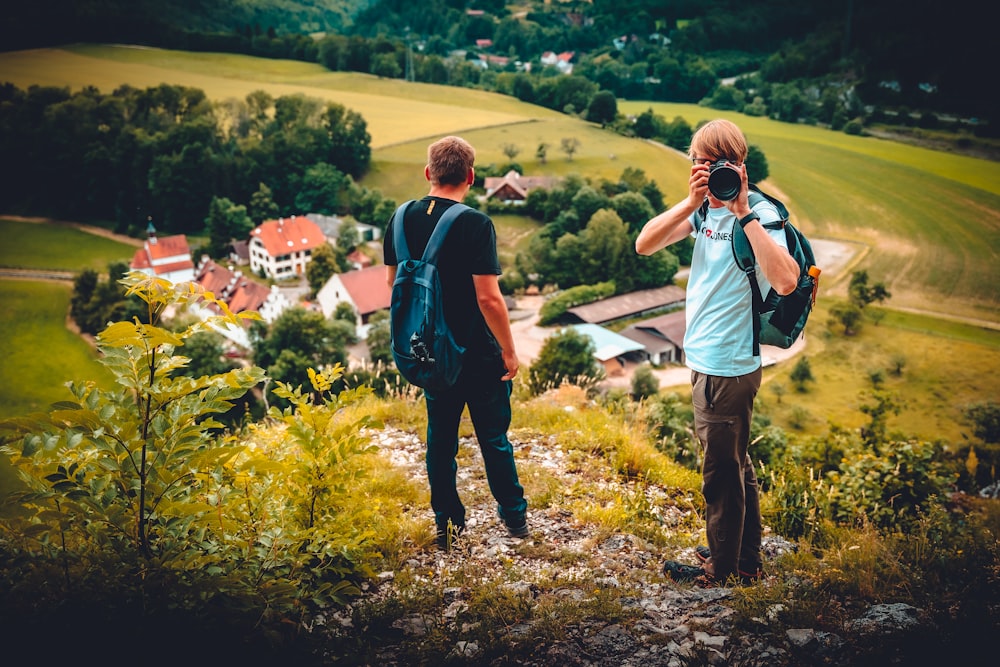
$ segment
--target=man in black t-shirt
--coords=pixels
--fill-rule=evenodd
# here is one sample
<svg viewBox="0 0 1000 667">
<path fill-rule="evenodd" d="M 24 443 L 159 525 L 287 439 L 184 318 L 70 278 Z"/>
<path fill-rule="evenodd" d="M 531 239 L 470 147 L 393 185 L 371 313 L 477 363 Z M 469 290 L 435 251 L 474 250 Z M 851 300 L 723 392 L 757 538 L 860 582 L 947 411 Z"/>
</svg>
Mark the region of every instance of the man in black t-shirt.
<svg viewBox="0 0 1000 667">
<path fill-rule="evenodd" d="M 426 462 L 439 546 L 446 549 L 465 528 L 465 509 L 457 493 L 456 482 L 459 421 L 467 405 L 484 461 L 489 486 L 498 506 L 498 514 L 512 537 L 527 537 L 526 504 L 507 434 L 511 419 L 510 393 L 519 364 L 510 327 L 509 314 L 498 281 L 501 271 L 496 251 L 496 234 L 491 218 L 473 208 L 458 217 L 446 237 L 437 262 L 446 321 L 457 343 L 466 347 L 462 371 L 454 387 L 440 392 L 424 391 L 428 417 Z M 428 195 L 409 207 L 402 222 L 411 256 L 420 257 L 443 211 L 464 199 L 474 181 L 475 149 L 462 138 L 449 136 L 429 145 L 425 177 L 431 185 Z M 390 289 L 396 276 L 397 256 L 392 243 L 394 226 L 402 221 L 392 219 L 384 236 L 384 257 Z"/>
</svg>

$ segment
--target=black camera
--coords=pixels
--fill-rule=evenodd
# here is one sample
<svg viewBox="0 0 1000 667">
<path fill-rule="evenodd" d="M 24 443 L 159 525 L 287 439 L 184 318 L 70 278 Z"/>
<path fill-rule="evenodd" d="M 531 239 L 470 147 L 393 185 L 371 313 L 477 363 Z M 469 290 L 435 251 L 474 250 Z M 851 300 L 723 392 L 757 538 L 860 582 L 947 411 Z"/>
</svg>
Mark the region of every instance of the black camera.
<svg viewBox="0 0 1000 667">
<path fill-rule="evenodd" d="M 709 164 L 709 172 L 708 187 L 712 195 L 720 201 L 730 201 L 737 197 L 741 188 L 741 176 L 739 170 L 726 160 L 722 159 Z"/>
</svg>

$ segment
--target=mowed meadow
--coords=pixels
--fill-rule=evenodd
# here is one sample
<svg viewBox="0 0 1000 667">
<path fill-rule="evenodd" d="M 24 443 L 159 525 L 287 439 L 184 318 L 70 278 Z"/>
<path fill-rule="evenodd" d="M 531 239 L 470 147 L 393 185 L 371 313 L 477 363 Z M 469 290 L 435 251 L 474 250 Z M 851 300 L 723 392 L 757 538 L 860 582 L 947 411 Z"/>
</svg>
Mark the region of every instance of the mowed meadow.
<svg viewBox="0 0 1000 667">
<path fill-rule="evenodd" d="M 966 430 L 960 423 L 961 406 L 977 400 L 1000 400 L 1000 256 L 1000 164 L 890 142 L 689 105 L 619 101 L 619 112 L 637 114 L 649 108 L 669 121 L 680 115 L 692 125 L 715 116 L 735 120 L 768 158 L 770 176 L 761 186 L 786 201 L 798 225 L 813 238 L 841 241 L 857 250 L 847 267 L 824 274 L 819 311 L 811 322 L 807 355 L 817 378 L 806 395 L 761 393 L 781 425 L 790 424 L 792 408 L 801 402 L 809 412 L 803 431 L 820 432 L 828 422 L 852 426 L 863 417 L 858 411 L 869 372 L 899 348 L 911 358 L 902 375 L 887 383 L 904 405 L 890 424 L 921 437 L 959 439 Z M 641 168 L 673 203 L 685 195 L 689 163 L 680 152 L 647 141 L 623 137 L 576 118 L 488 92 L 383 79 L 356 73 L 330 72 L 318 65 L 227 54 L 192 53 L 125 46 L 75 46 L 0 54 L 0 79 L 24 88 L 33 85 L 67 86 L 75 91 L 89 84 L 108 94 L 121 85 L 144 87 L 165 83 L 197 87 L 219 103 L 262 89 L 276 96 L 298 93 L 337 102 L 363 115 L 372 138 L 372 166 L 362 183 L 400 201 L 426 192 L 423 172 L 427 142 L 446 134 L 460 134 L 476 145 L 478 165 L 507 163 L 502 147 L 511 143 L 521 150 L 514 159 L 531 175 L 577 173 L 593 179 L 616 179 L 626 167 Z M 826 307 L 844 293 L 851 271 L 859 268 L 886 284 L 893 296 L 887 305 L 896 313 L 877 324 L 867 322 L 858 337 L 837 338 L 837 327 L 827 328 Z M 506 265 L 538 225 L 524 217 L 496 215 L 501 256 Z M 787 386 L 788 363 L 768 371 L 767 380 Z M 562 138 L 577 138 L 580 148 L 571 158 L 559 149 Z M 540 143 L 549 145 L 544 164 L 535 155 Z M 9 387 L 6 362 L 0 380 Z"/>
</svg>

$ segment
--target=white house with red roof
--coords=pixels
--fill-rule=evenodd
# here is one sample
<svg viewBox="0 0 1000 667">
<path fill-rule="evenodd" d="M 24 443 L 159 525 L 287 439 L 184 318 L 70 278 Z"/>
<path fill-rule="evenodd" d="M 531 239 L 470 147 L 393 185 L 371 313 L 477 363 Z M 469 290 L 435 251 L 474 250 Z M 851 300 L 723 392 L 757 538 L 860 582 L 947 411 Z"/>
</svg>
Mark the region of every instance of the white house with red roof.
<svg viewBox="0 0 1000 667">
<path fill-rule="evenodd" d="M 147 238 L 142 248 L 136 251 L 130 264 L 130 270 L 139 271 L 148 275 L 168 280 L 176 284 L 194 280 L 195 268 L 186 236 L 182 234 L 159 238 L 151 222 L 147 229 Z"/>
<path fill-rule="evenodd" d="M 576 52 L 562 52 L 557 54 L 546 50 L 540 58 L 541 65 L 553 66 L 563 74 L 571 74 L 573 70 L 573 66 L 572 61 Z"/>
<path fill-rule="evenodd" d="M 249 255 L 250 267 L 253 272 L 277 279 L 283 279 L 304 275 L 306 266 L 311 259 L 312 252 L 327 241 L 326 236 L 317 224 L 305 216 L 293 216 L 264 222 L 251 232 L 249 243 Z"/>
<path fill-rule="evenodd" d="M 332 317 L 339 303 L 345 302 L 351 305 L 357 315 L 356 326 L 360 338 L 364 338 L 367 324 L 371 315 L 377 311 L 389 308 L 391 303 L 391 291 L 386 281 L 386 269 L 384 265 L 377 265 L 339 274 L 334 274 L 320 290 L 316 298 L 325 317 Z"/>
<path fill-rule="evenodd" d="M 288 299 L 276 285 L 270 287 L 256 282 L 243 275 L 241 271 L 236 271 L 218 264 L 207 256 L 203 256 L 198 265 L 194 282 L 213 294 L 215 298 L 225 303 L 231 312 L 257 311 L 266 322 L 271 323 L 293 304 Z M 228 339 L 245 348 L 251 347 L 247 331 L 250 321 L 248 320 L 243 328 L 228 326 L 224 328 L 214 327 Z M 189 307 L 192 313 L 203 320 L 221 313 L 216 305 L 207 303 L 197 303 Z"/>
</svg>

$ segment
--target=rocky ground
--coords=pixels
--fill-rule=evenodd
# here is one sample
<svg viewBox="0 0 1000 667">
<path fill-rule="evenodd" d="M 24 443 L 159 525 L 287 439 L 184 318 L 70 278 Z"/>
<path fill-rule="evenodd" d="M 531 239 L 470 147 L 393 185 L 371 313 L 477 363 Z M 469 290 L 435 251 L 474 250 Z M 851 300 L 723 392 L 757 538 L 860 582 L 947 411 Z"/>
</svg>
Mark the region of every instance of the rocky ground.
<svg viewBox="0 0 1000 667">
<path fill-rule="evenodd" d="M 842 624 L 832 630 L 815 618 L 813 624 L 788 624 L 782 620 L 790 601 L 777 599 L 753 617 L 741 612 L 742 593 L 767 597 L 769 589 L 782 584 L 775 574 L 746 589 L 720 588 L 704 589 L 688 584 L 676 584 L 663 576 L 661 569 L 665 557 L 694 562 L 693 548 L 664 554 L 636 535 L 613 532 L 577 519 L 572 511 L 555 505 L 529 508 L 530 538 L 522 540 L 509 537 L 496 517 L 474 440 L 461 441 L 459 490 L 468 509 L 467 530 L 449 552 L 441 551 L 432 544 L 415 551 L 398 571 L 381 572 L 359 605 L 401 597 L 398 581 L 419 581 L 442 590 L 439 609 L 402 614 L 393 624 L 375 659 L 361 662 L 388 667 L 413 664 L 572 666 L 794 665 L 919 664 L 915 656 L 928 657 L 936 652 L 919 650 L 938 633 L 926 612 L 906 604 L 859 604 Z M 520 638 L 534 635 L 530 623 L 544 622 L 543 613 L 511 624 L 503 630 L 517 650 L 499 657 L 478 644 L 473 625 L 463 640 L 472 588 L 458 584 L 460 573 L 494 573 L 502 582 L 499 589 L 537 608 L 554 599 L 588 601 L 609 593 L 622 605 L 618 620 L 586 617 L 547 636 L 556 637 L 526 648 Z M 553 444 L 512 434 L 520 470 L 542 468 L 557 476 L 565 488 L 586 488 L 593 483 L 594 470 L 573 472 L 565 453 Z M 416 482 L 425 483 L 422 439 L 415 434 L 390 428 L 373 433 L 373 440 L 394 463 L 408 470 Z M 645 492 L 666 530 L 693 524 L 675 502 L 666 502 L 664 490 L 649 485 Z M 765 536 L 765 565 L 795 546 L 777 536 Z M 350 609 L 329 622 L 340 637 L 372 629 L 355 627 Z M 609 474 L 602 483 L 621 499 L 634 497 L 635 488 Z M 420 652 L 420 644 L 432 637 L 447 636 L 446 654 Z M 330 655 L 337 662 L 350 661 L 350 657 Z"/>
</svg>

